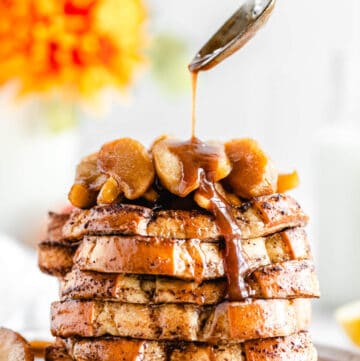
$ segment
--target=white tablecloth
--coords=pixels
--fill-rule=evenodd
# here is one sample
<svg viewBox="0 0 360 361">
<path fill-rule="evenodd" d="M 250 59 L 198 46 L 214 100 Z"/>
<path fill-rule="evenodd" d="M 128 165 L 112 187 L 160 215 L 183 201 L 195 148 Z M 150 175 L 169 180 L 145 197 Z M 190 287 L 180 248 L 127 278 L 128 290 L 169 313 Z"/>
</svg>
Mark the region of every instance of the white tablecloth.
<svg viewBox="0 0 360 361">
<path fill-rule="evenodd" d="M 49 330 L 50 308 L 50 303 L 58 298 L 58 288 L 56 279 L 41 273 L 37 265 L 37 258 L 36 251 L 27 248 L 14 239 L 0 234 L 0 293 L 1 297 L 0 304 L 0 325 L 20 331 L 27 330 Z"/>
</svg>

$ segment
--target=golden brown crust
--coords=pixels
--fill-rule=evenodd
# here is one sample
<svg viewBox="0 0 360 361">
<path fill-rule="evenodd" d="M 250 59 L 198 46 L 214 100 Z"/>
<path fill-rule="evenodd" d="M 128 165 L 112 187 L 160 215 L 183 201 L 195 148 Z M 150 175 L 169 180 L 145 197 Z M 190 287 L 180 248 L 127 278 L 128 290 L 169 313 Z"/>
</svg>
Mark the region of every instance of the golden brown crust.
<svg viewBox="0 0 360 361">
<path fill-rule="evenodd" d="M 105 274 L 93 272 L 80 271 L 79 269 L 74 269 L 61 280 L 60 294 L 62 300 L 70 299 L 107 300 L 107 301 L 144 304 L 179 303 L 208 304 L 216 304 L 224 300 L 226 293 L 226 281 L 222 279 L 200 282 L 202 283 L 189 282 L 178 279 L 163 277 L 143 275 L 131 275 Z"/>
<path fill-rule="evenodd" d="M 45 353 L 45 361 L 72 361 L 74 360 L 68 353 L 66 349 L 63 345 L 59 345 L 55 344 L 46 348 Z"/>
<path fill-rule="evenodd" d="M 177 303 L 188 303 L 204 305 L 218 304 L 226 299 L 226 279 L 221 279 L 206 281 L 199 283 L 164 277 L 155 276 L 106 274 L 82 271 L 75 269 L 61 280 L 60 294 L 63 300 L 70 299 L 84 300 L 88 299 L 118 302 L 146 304 Z M 246 282 L 250 287 L 251 298 L 258 298 L 271 299 L 280 298 L 287 299 L 299 297 L 304 298 L 312 298 L 319 297 L 319 288 L 314 266 L 312 261 L 306 260 L 299 261 L 289 261 L 261 267 L 246 278 Z"/>
<path fill-rule="evenodd" d="M 19 334 L 11 330 L 4 328 L 0 327 L 0 359 L 10 361 L 34 361 L 34 356 L 31 350 L 29 343 Z"/>
<path fill-rule="evenodd" d="M 230 344 L 225 343 L 214 346 L 207 344 L 197 344 L 186 342 L 169 342 L 149 341 L 111 337 L 92 339 L 81 339 L 83 340 L 70 339 L 64 340 L 61 345 L 55 345 L 50 348 L 46 361 L 69 361 L 63 357 L 64 353 L 70 359 L 76 361 L 132 361 L 136 360 L 151 361 L 269 361 L 317 361 L 317 356 L 316 351 L 311 341 L 310 336 L 306 333 L 299 333 L 285 337 L 281 337 Z"/>
<path fill-rule="evenodd" d="M 309 301 L 305 299 L 297 299 L 293 300 L 249 300 L 242 302 L 225 302 L 214 307 L 210 306 L 204 307 L 200 306 L 179 304 L 145 305 L 107 302 L 83 301 L 72 301 L 56 302 L 52 304 L 51 330 L 54 336 L 67 337 L 77 336 L 84 337 L 96 337 L 107 335 L 155 340 L 173 340 L 215 342 L 224 341 L 242 341 L 261 338 L 284 336 L 306 330 L 309 324 L 311 311 Z"/>
<path fill-rule="evenodd" d="M 171 240 L 141 237 L 130 237 L 104 236 L 102 237 L 87 237 L 89 242 L 85 241 L 77 252 L 76 261 L 83 269 L 94 270 L 99 272 L 116 273 L 114 266 L 119 267 L 123 265 L 119 256 L 124 250 L 122 241 L 126 240 L 128 246 L 134 244 L 138 246 L 137 251 L 141 257 L 138 261 L 138 272 L 143 274 L 148 273 L 155 274 L 156 269 L 171 270 L 170 276 L 176 275 L 186 278 L 201 277 L 201 269 L 204 268 L 205 278 L 218 277 L 224 277 L 222 262 L 222 243 L 210 243 L 193 240 Z M 244 248 L 254 262 L 250 265 L 252 269 L 271 263 L 280 262 L 297 259 L 306 259 L 311 258 L 311 252 L 305 231 L 301 228 L 295 228 L 265 237 L 243 241 Z M 64 275 L 72 269 L 76 245 L 72 246 L 48 242 L 42 242 L 38 248 L 39 267 L 45 273 L 58 276 Z M 179 270 L 181 264 L 189 266 L 174 275 L 173 270 Z M 130 264 L 132 269 L 127 269 L 126 273 L 134 273 L 135 264 Z M 161 248 L 161 253 L 164 257 L 162 263 L 156 250 Z M 145 256 L 155 258 L 155 259 L 148 258 L 148 263 L 144 262 Z M 136 248 L 132 248 L 130 253 L 135 255 Z M 168 248 L 162 247 L 166 244 Z M 155 246 L 150 247 L 151 243 Z"/>
<path fill-rule="evenodd" d="M 158 237 L 186 239 L 195 238 L 204 240 L 219 239 L 221 235 L 215 224 L 213 217 L 209 214 L 199 211 L 171 210 L 155 211 L 141 206 L 122 204 L 112 204 L 110 205 L 94 207 L 88 210 L 81 210 L 77 209 L 72 212 L 69 219 L 64 225 L 62 230 L 64 240 L 77 240 L 87 235 L 108 235 L 113 234 L 151 236 Z M 239 207 L 234 207 L 233 211 L 243 235 L 244 239 L 254 238 L 274 233 L 287 228 L 306 225 L 308 219 L 294 199 L 287 195 L 281 194 L 255 198 Z"/>
<path fill-rule="evenodd" d="M 144 274 L 170 276 L 190 280 L 201 280 L 225 277 L 222 243 L 208 243 L 193 239 L 185 240 L 162 239 L 151 237 L 94 236 L 84 238 L 74 257 L 74 263 L 80 270 L 111 273 Z M 250 268 L 254 270 L 261 266 L 267 265 L 276 262 L 281 262 L 293 259 L 307 259 L 311 257 L 308 240 L 302 228 L 296 230 L 286 231 L 266 237 L 247 240 L 243 240 L 242 244 L 244 251 L 248 257 Z M 297 252 L 293 252 L 292 239 L 295 239 Z M 298 245 L 302 241 L 302 248 Z"/>
<path fill-rule="evenodd" d="M 82 270 L 94 271 L 108 273 L 124 273 L 172 276 L 190 280 L 197 278 L 199 280 L 223 277 L 225 274 L 223 264 L 221 247 L 218 243 L 202 243 L 197 240 L 179 240 L 151 238 L 138 236 L 136 237 L 102 236 L 104 237 L 86 237 L 81 244 L 76 253 L 74 259 L 75 265 Z"/>
<path fill-rule="evenodd" d="M 59 242 L 63 240 L 64 239 L 63 232 L 63 227 L 65 223 L 69 220 L 70 214 L 71 213 L 61 213 L 49 212 L 48 214 L 47 235 L 47 240 L 53 242 Z"/>
<path fill-rule="evenodd" d="M 254 297 L 267 299 L 278 298 L 276 299 L 289 298 L 315 298 L 320 297 L 320 293 L 318 280 L 313 262 L 309 260 L 304 260 L 298 261 L 290 261 L 272 264 L 264 267 L 261 267 L 254 271 L 246 280 L 247 284 L 249 284 L 251 290 L 255 293 Z"/>
<path fill-rule="evenodd" d="M 152 215 L 151 209 L 135 205 L 121 204 L 110 204 L 112 205 L 97 206 L 87 210 L 75 209 L 71 214 L 69 219 L 63 226 L 63 239 L 74 240 L 81 239 L 84 235 L 93 234 L 102 234 L 114 232 L 121 234 L 128 234 L 133 235 L 146 233 L 147 224 Z"/>
<path fill-rule="evenodd" d="M 210 315 L 202 331 L 202 340 L 209 342 L 217 342 L 220 340 L 239 340 L 243 341 L 253 339 L 260 339 L 281 336 L 287 336 L 307 329 L 309 325 L 311 316 L 311 306 L 309 300 L 299 298 L 292 300 L 249 300 L 242 302 L 225 302 L 217 306 L 215 310 Z"/>
<path fill-rule="evenodd" d="M 254 207 L 260 212 L 263 222 L 270 228 L 275 228 L 285 223 L 289 223 L 293 222 L 296 217 L 303 220 L 303 221 L 307 221 L 307 217 L 302 211 L 300 206 L 295 199 L 285 194 L 274 194 L 269 196 L 262 196 L 254 198 L 253 201 Z"/>
<path fill-rule="evenodd" d="M 67 245 L 61 243 L 44 241 L 38 244 L 38 264 L 41 271 L 47 274 L 59 277 L 71 271 L 73 264 L 73 258 L 77 248 L 77 245 L 74 244 L 73 246 Z"/>
<path fill-rule="evenodd" d="M 301 333 L 282 338 L 274 338 L 252 341 L 244 344 L 244 349 L 246 356 L 246 361 L 289 361 L 287 360 L 296 361 L 317 361 L 317 352 L 311 341 L 310 336 L 306 333 Z"/>
</svg>

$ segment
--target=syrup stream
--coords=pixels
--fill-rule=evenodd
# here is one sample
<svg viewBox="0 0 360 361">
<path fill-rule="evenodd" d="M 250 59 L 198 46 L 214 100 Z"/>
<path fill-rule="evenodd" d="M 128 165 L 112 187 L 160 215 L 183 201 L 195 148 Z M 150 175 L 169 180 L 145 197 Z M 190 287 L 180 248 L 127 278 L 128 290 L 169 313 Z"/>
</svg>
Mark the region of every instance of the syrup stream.
<svg viewBox="0 0 360 361">
<path fill-rule="evenodd" d="M 246 284 L 245 278 L 249 271 L 248 258 L 242 248 L 242 238 L 241 231 L 232 212 L 231 206 L 223 196 L 217 192 L 213 176 L 217 164 L 216 160 L 218 155 L 215 148 L 202 142 L 196 138 L 195 132 L 196 128 L 196 102 L 198 71 L 192 71 L 189 66 L 192 83 L 192 128 L 191 139 L 186 142 L 176 143 L 171 146 L 172 151 L 177 154 L 183 165 L 183 173 L 182 186 L 184 190 L 197 179 L 200 185 L 198 192 L 209 201 L 211 213 L 214 215 L 217 226 L 225 240 L 224 261 L 224 266 L 227 278 L 227 293 L 230 301 L 239 301 L 249 297 L 249 289 Z"/>
<path fill-rule="evenodd" d="M 189 72 L 191 73 L 192 91 L 192 125 L 191 138 L 193 139 L 195 138 L 196 122 L 196 102 L 197 86 L 198 72 Z"/>
</svg>

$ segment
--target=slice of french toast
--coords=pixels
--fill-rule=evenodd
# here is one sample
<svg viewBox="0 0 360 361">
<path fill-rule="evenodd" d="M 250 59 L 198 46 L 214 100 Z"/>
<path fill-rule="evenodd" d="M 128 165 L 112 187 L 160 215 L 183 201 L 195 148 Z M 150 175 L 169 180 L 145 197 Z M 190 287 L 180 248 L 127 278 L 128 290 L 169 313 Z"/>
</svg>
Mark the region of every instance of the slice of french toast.
<svg viewBox="0 0 360 361">
<path fill-rule="evenodd" d="M 241 342 L 247 340 L 290 335 L 307 329 L 311 315 L 310 301 L 306 299 L 282 300 L 247 300 L 243 302 L 225 302 L 215 306 L 202 306 L 186 304 L 143 305 L 114 302 L 86 301 L 78 301 L 72 300 L 53 303 L 51 311 L 51 330 L 54 336 L 65 337 L 77 336 L 82 337 L 96 337 L 108 335 L 154 340 L 176 340 L 209 342 L 234 341 Z"/>
<path fill-rule="evenodd" d="M 159 361 L 283 361 L 287 360 L 296 361 L 317 361 L 317 354 L 308 333 L 299 333 L 285 337 L 281 337 L 228 344 L 226 343 L 215 345 L 198 343 L 149 341 L 111 337 L 92 339 L 71 339 L 61 340 L 61 343 L 48 348 L 46 357 L 46 361 L 67 361 L 71 360 L 78 361 Z"/>
<path fill-rule="evenodd" d="M 58 241 L 62 238 L 64 242 L 76 241 L 87 235 L 136 235 L 183 239 L 197 238 L 203 240 L 215 240 L 222 238 L 212 215 L 206 212 L 198 210 L 154 210 L 141 206 L 126 204 L 113 204 L 109 205 L 97 206 L 87 210 L 75 209 L 69 215 L 58 215 L 54 213 L 49 213 L 49 241 Z M 307 223 L 308 218 L 299 205 L 291 196 L 284 194 L 274 194 L 274 195 L 258 197 L 243 203 L 238 207 L 233 207 L 232 211 L 245 239 L 260 237 L 274 233 L 290 227 L 303 226 Z"/>
<path fill-rule="evenodd" d="M 109 273 L 146 274 L 170 276 L 188 280 L 201 281 L 207 279 L 225 277 L 223 246 L 221 242 L 201 242 L 196 239 L 180 240 L 135 236 L 131 237 L 119 236 L 87 236 L 81 243 L 74 256 L 74 263 L 80 270 Z M 308 259 L 311 255 L 309 244 L 304 229 L 299 228 L 289 230 L 266 237 L 244 240 L 240 243 L 246 255 L 249 269 L 254 270 L 261 266 L 293 259 Z"/>
<path fill-rule="evenodd" d="M 81 269 L 109 273 L 125 273 L 154 274 L 172 276 L 187 279 L 200 279 L 219 278 L 225 275 L 223 264 L 223 242 L 201 242 L 195 239 L 185 240 L 163 239 L 151 237 L 134 236 L 130 237 L 112 236 L 88 236 L 81 242 L 79 248 L 75 244 L 69 245 L 53 242 L 43 242 L 38 245 L 38 260 L 40 269 L 45 273 L 57 276 L 63 276 L 70 271 L 74 264 Z M 249 265 L 252 270 L 261 266 L 291 260 L 311 259 L 311 252 L 308 239 L 303 228 L 295 228 L 264 237 L 256 238 L 242 241 L 242 245 L 249 258 Z"/>
<path fill-rule="evenodd" d="M 147 304 L 176 303 L 188 303 L 204 305 L 218 304 L 226 299 L 226 279 L 220 279 L 205 281 L 200 283 L 165 277 L 142 275 L 130 275 L 108 274 L 84 271 L 75 268 L 61 280 L 60 294 L 62 300 L 71 299 L 83 299 L 104 300 L 117 302 Z M 250 297 L 267 299 L 314 298 L 319 297 L 319 286 L 313 262 L 309 260 L 298 260 L 272 264 L 259 268 L 246 278 L 246 282 L 250 287 Z"/>
</svg>

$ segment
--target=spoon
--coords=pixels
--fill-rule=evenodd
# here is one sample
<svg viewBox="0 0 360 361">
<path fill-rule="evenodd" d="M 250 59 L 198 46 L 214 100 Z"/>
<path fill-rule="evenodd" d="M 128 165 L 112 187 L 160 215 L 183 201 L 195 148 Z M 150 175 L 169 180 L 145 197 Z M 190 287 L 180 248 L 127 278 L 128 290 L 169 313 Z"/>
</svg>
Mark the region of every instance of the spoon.
<svg viewBox="0 0 360 361">
<path fill-rule="evenodd" d="M 196 72 L 210 69 L 238 50 L 248 42 L 253 37 L 260 27 L 264 25 L 272 12 L 275 4 L 275 0 L 247 0 L 224 24 L 199 51 L 191 62 L 188 67 L 191 72 Z"/>
</svg>

